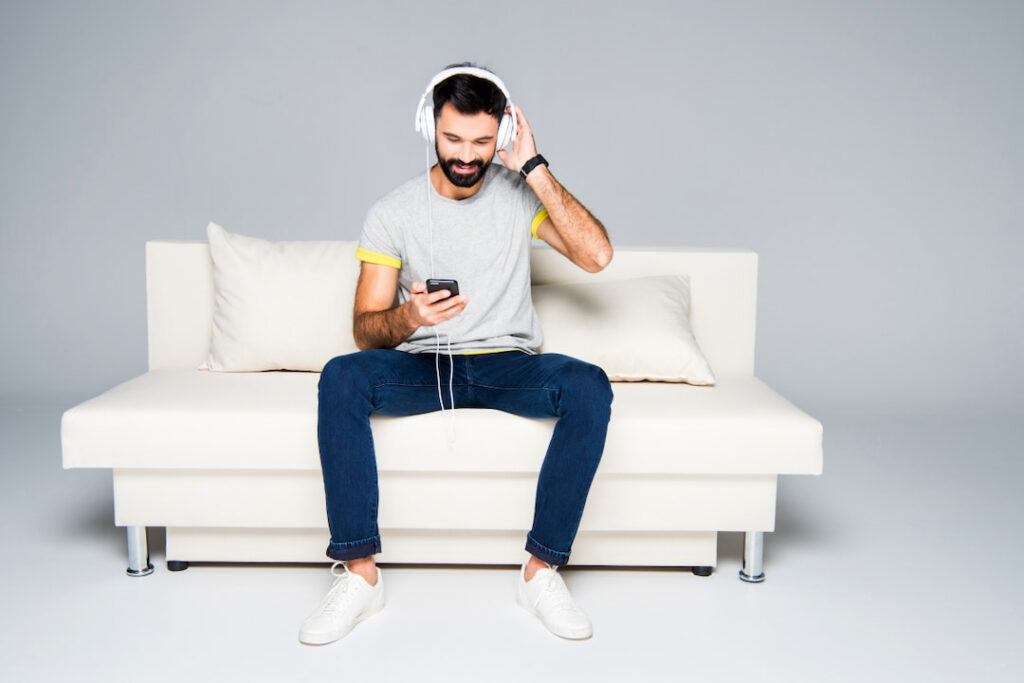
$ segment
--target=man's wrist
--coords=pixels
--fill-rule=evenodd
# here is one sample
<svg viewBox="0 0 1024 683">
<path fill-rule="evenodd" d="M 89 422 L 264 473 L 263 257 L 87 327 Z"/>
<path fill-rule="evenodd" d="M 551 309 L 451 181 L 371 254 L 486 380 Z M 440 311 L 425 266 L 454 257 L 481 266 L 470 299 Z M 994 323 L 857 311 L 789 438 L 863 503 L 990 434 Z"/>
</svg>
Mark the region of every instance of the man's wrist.
<svg viewBox="0 0 1024 683">
<path fill-rule="evenodd" d="M 520 169 L 520 173 L 524 180 L 526 179 L 528 174 L 540 165 L 549 166 L 548 162 L 542 155 L 538 154 L 525 162 Z"/>
<path fill-rule="evenodd" d="M 362 350 L 377 348 L 393 348 L 407 339 L 420 327 L 415 321 L 412 312 L 411 302 L 408 301 L 395 307 L 380 311 L 368 311 L 356 314 L 353 321 L 353 334 L 358 348 Z"/>
<path fill-rule="evenodd" d="M 415 317 L 413 311 L 413 303 L 410 298 L 399 307 L 399 324 L 402 331 L 409 330 L 405 334 L 402 340 L 403 341 L 416 331 L 420 326 Z"/>
</svg>

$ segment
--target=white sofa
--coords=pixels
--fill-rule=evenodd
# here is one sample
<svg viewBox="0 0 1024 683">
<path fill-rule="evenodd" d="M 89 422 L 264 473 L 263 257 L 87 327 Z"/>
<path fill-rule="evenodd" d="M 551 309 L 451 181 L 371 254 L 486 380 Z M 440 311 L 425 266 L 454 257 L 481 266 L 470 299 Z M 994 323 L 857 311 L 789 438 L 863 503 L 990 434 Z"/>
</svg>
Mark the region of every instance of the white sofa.
<svg viewBox="0 0 1024 683">
<path fill-rule="evenodd" d="M 215 298 L 211 254 L 208 242 L 152 241 L 146 243 L 149 371 L 64 412 L 61 429 L 64 468 L 109 468 L 113 471 L 115 525 L 127 527 L 130 576 L 150 574 L 146 527 L 165 526 L 168 568 L 183 569 L 191 562 L 325 562 L 328 533 L 317 443 L 317 372 L 214 372 L 197 369 L 208 355 Z M 691 328 L 718 381 L 711 387 L 680 383 L 616 382 L 607 442 L 573 549 L 572 565 L 681 566 L 706 576 L 717 563 L 718 531 L 746 532 L 742 579 L 762 581 L 764 533 L 774 530 L 777 475 L 822 473 L 822 425 L 753 376 L 758 256 L 749 250 L 618 248 L 610 267 L 595 275 L 585 273 L 548 248 L 532 250 L 533 285 L 678 273 L 691 277 Z M 381 563 L 520 564 L 532 515 L 537 475 L 554 423 L 486 410 L 457 410 L 455 442 L 448 442 L 446 417 L 439 413 L 400 418 L 372 417 L 380 479 Z"/>
</svg>

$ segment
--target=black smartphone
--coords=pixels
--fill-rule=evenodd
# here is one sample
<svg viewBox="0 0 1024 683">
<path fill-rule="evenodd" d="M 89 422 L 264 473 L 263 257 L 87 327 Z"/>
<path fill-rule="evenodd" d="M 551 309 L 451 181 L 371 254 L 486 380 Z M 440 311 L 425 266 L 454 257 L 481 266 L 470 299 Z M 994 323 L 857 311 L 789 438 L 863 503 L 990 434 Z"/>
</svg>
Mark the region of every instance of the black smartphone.
<svg viewBox="0 0 1024 683">
<path fill-rule="evenodd" d="M 450 291 L 452 297 L 459 294 L 458 282 L 453 279 L 427 279 L 426 284 L 428 293 L 444 290 Z"/>
</svg>

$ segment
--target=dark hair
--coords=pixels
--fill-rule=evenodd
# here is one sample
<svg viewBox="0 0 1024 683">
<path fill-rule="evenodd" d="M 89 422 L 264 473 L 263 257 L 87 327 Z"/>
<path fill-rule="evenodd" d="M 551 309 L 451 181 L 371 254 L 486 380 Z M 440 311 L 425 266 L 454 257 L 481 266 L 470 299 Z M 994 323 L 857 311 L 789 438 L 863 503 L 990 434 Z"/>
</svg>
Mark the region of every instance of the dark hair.
<svg viewBox="0 0 1024 683">
<path fill-rule="evenodd" d="M 462 114 L 473 114 L 484 112 L 500 120 L 505 110 L 507 104 L 505 96 L 499 87 L 492 82 L 483 78 L 466 74 L 456 74 L 440 82 L 433 90 L 433 108 L 435 124 L 445 103 L 450 103 Z M 469 62 L 448 65 L 446 69 L 462 67 L 484 68 Z"/>
</svg>

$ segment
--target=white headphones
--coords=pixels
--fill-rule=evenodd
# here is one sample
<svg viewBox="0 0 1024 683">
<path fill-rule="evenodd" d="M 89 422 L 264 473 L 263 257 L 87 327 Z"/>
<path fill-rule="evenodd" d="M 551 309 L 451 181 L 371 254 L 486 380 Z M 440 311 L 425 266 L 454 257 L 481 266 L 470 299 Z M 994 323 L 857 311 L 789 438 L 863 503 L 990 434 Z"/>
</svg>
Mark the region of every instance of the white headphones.
<svg viewBox="0 0 1024 683">
<path fill-rule="evenodd" d="M 514 112 L 514 107 L 509 93 L 502 80 L 488 70 L 477 67 L 453 67 L 440 72 L 431 80 L 421 98 L 416 112 L 415 125 L 415 130 L 421 133 L 428 142 L 433 144 L 435 140 L 435 121 L 433 107 L 433 90 L 441 82 L 452 76 L 463 74 L 473 76 L 487 80 L 497 86 L 506 97 L 507 105 L 513 114 L 506 112 L 502 115 L 498 129 L 496 150 L 505 148 L 515 139 L 517 128 Z"/>
</svg>

